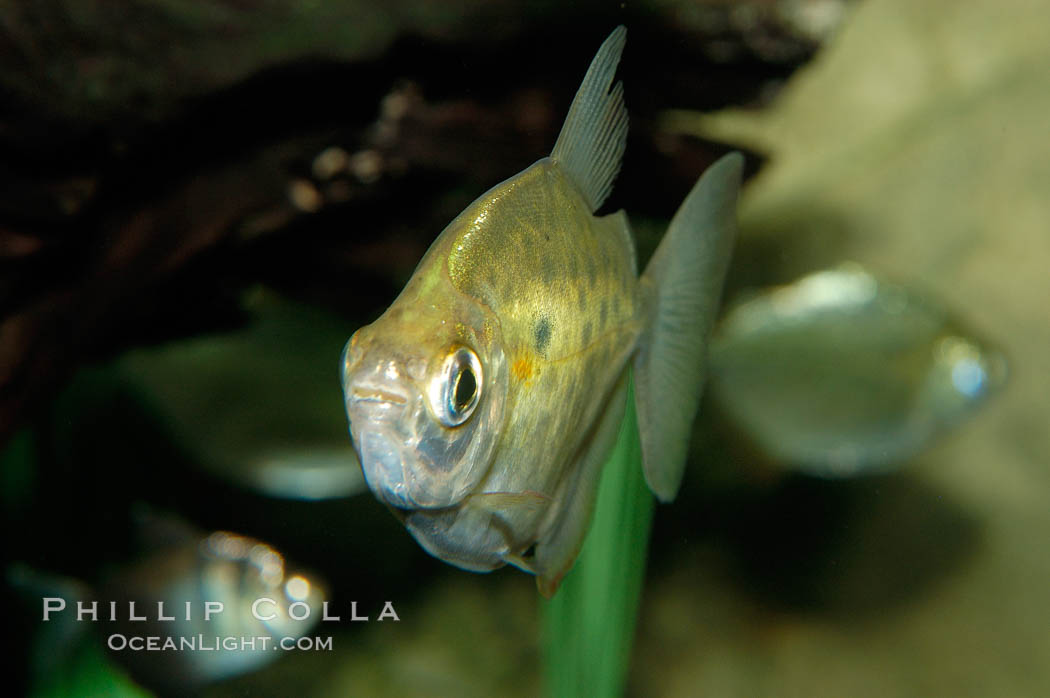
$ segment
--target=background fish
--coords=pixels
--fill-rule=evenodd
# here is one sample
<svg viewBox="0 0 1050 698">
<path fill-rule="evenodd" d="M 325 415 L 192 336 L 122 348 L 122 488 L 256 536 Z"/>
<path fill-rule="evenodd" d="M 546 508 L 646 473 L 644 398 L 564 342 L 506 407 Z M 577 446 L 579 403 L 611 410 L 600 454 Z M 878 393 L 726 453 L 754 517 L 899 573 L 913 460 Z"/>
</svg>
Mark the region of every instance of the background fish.
<svg viewBox="0 0 1050 698">
<path fill-rule="evenodd" d="M 268 648 L 256 639 L 255 649 L 175 651 L 117 651 L 107 655 L 126 667 L 137 681 L 162 694 L 183 695 L 209 683 L 259 669 L 283 654 L 274 650 L 274 643 L 285 637 L 300 638 L 320 620 L 326 591 L 315 575 L 289 568 L 280 552 L 264 542 L 224 530 L 204 534 L 175 518 L 138 512 L 151 549 L 143 558 L 115 569 L 96 585 L 54 577 L 19 564 L 8 570 L 9 583 L 30 600 L 32 616 L 38 619 L 43 596 L 64 598 L 67 606 L 40 630 L 37 681 L 44 686 L 76 680 L 64 674 L 77 668 L 73 656 L 88 644 L 104 646 L 110 634 L 183 638 L 203 638 L 202 643 L 213 647 L 221 637 L 272 638 Z M 75 621 L 77 602 L 98 600 L 98 622 Z M 309 616 L 299 621 L 289 616 L 288 607 L 295 602 L 306 603 L 310 610 Z M 204 621 L 204 602 L 222 602 L 223 610 Z M 252 603 L 263 596 L 274 601 L 258 608 L 260 615 L 274 618 L 262 621 L 252 613 Z M 143 621 L 129 621 L 129 602 L 135 602 L 136 613 L 147 618 Z M 175 620 L 158 621 L 158 602 L 164 602 L 164 613 Z M 116 602 L 116 621 L 109 620 L 109 602 Z M 186 603 L 190 604 L 190 619 L 186 618 Z"/>
<path fill-rule="evenodd" d="M 1006 359 L 957 324 L 940 305 L 900 285 L 877 278 L 859 266 L 850 264 L 810 274 L 787 286 L 765 291 L 731 309 L 712 337 L 711 356 L 713 393 L 731 416 L 747 430 L 770 455 L 811 474 L 832 477 L 886 470 L 915 454 L 938 433 L 964 419 L 1005 382 Z"/>
<path fill-rule="evenodd" d="M 671 500 L 678 490 L 703 379 L 706 338 L 716 308 L 731 248 L 742 157 L 731 153 L 710 168 L 689 194 L 641 278 L 637 276 L 634 244 L 624 212 L 596 218 L 619 169 L 628 127 L 621 84 L 612 81 L 624 45 L 625 29 L 620 27 L 603 43 L 579 89 L 551 155 L 482 195 L 452 222 L 433 243 L 399 297 L 377 321 L 354 334 L 343 353 L 342 378 L 350 429 L 368 483 L 429 553 L 465 569 L 488 572 L 509 562 L 537 575 L 540 591 L 550 596 L 575 559 L 587 529 L 601 469 L 621 423 L 630 368 L 634 373 L 637 411 L 647 483 L 660 499 Z"/>
<path fill-rule="evenodd" d="M 208 334 L 130 352 L 114 363 L 119 378 L 158 415 L 180 447 L 190 454 L 190 462 L 224 480 L 268 496 L 312 500 L 349 496 L 366 490 L 356 455 L 345 439 L 345 425 L 338 413 L 339 398 L 331 389 L 331 373 L 323 370 L 324 358 L 341 347 L 353 326 L 319 309 L 291 301 L 261 287 L 246 294 L 241 307 L 250 320 L 245 327 L 219 335 Z"/>
</svg>

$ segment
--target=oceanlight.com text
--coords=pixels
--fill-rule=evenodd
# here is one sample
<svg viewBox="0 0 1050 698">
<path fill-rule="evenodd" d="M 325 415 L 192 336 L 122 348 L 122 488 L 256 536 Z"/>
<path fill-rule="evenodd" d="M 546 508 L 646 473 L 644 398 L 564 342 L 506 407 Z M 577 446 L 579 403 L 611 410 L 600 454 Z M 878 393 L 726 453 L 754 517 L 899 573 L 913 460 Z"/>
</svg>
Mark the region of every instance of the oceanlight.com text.
<svg viewBox="0 0 1050 698">
<path fill-rule="evenodd" d="M 114 651 L 208 651 L 249 652 L 270 650 L 299 651 L 331 651 L 333 647 L 333 637 L 286 637 L 276 638 L 269 636 L 208 636 L 201 634 L 193 636 L 153 636 L 127 635 L 116 633 L 107 637 L 107 647 Z"/>
</svg>

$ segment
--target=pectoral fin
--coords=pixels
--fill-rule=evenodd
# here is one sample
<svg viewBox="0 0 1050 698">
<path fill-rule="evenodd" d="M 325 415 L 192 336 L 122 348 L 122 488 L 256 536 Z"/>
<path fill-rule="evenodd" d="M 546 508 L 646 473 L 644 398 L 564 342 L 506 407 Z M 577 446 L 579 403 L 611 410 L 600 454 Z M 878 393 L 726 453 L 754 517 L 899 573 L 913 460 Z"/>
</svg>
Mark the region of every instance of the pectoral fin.
<svg viewBox="0 0 1050 698">
<path fill-rule="evenodd" d="M 519 513 L 535 513 L 550 503 L 551 498 L 541 493 L 532 491 L 516 492 L 488 492 L 471 495 L 465 499 L 471 506 L 480 508 L 499 516 L 515 516 Z"/>
</svg>

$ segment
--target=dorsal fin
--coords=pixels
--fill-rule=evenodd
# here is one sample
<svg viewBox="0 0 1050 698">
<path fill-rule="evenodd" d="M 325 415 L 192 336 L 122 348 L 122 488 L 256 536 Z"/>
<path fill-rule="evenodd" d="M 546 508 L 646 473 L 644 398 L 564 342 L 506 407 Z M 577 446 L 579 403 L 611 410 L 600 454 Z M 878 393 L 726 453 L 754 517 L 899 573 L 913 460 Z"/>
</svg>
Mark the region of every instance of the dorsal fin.
<svg viewBox="0 0 1050 698">
<path fill-rule="evenodd" d="M 628 119 L 624 104 L 622 83 L 618 82 L 610 87 L 625 44 L 626 28 L 621 25 L 614 30 L 598 50 L 577 92 L 550 158 L 560 164 L 579 188 L 593 212 L 599 208 L 611 191 L 613 182 L 620 168 L 627 132 Z"/>
</svg>

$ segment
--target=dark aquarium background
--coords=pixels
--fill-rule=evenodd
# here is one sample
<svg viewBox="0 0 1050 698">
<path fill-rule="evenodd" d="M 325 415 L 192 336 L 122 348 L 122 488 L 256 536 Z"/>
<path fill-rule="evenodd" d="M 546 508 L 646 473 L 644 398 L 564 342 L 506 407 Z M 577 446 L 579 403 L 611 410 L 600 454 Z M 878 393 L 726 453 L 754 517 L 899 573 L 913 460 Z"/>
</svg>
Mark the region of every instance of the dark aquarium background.
<svg viewBox="0 0 1050 698">
<path fill-rule="evenodd" d="M 627 210 L 644 261 L 703 168 L 731 149 L 747 155 L 739 238 L 724 297 L 728 309 L 811 273 L 849 263 L 898 284 L 994 364 L 996 386 L 965 418 L 946 406 L 933 368 L 914 357 L 948 350 L 901 324 L 877 330 L 811 380 L 767 381 L 761 403 L 836 415 L 877 401 L 880 409 L 836 430 L 855 465 L 871 431 L 887 440 L 879 467 L 830 476 L 772 450 L 717 390 L 704 395 L 683 490 L 674 504 L 656 506 L 626 689 L 628 695 L 781 696 L 1043 695 L 1050 691 L 1050 315 L 1050 182 L 1048 9 L 1036 3 L 879 0 L 647 0 L 618 3 L 223 0 L 12 0 L 0 6 L 0 495 L 3 501 L 7 687 L 11 695 L 542 695 L 545 631 L 533 579 L 511 568 L 480 576 L 430 559 L 364 486 L 347 433 L 338 373 L 343 343 L 392 302 L 432 240 L 474 197 L 549 153 L 581 77 L 601 42 L 618 23 L 629 27 L 621 74 L 631 121 L 625 162 L 605 211 Z M 40 619 L 43 596 L 127 601 L 222 600 L 231 619 L 263 591 L 309 602 L 316 622 L 320 593 L 341 621 L 317 622 L 301 634 L 331 640 L 331 647 L 262 654 L 241 668 L 234 656 L 105 650 L 110 634 L 197 634 L 187 621 L 132 626 Z M 801 347 L 774 339 L 748 360 L 767 369 Z M 914 447 L 897 449 L 898 424 L 923 426 Z M 246 617 L 236 632 L 269 633 Z M 882 340 L 899 331 L 911 348 Z M 389 601 L 400 620 L 379 617 Z"/>
</svg>

